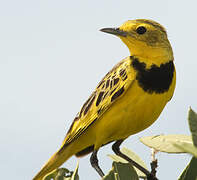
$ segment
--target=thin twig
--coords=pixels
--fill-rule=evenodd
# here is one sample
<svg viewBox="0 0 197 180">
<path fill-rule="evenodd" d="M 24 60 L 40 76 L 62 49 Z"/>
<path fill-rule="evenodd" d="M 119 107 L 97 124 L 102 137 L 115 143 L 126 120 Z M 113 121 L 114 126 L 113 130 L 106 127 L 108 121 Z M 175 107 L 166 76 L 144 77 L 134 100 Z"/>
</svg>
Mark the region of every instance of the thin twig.
<svg viewBox="0 0 197 180">
<path fill-rule="evenodd" d="M 152 149 L 151 158 L 152 158 L 152 162 L 150 163 L 151 167 L 151 174 L 155 176 L 156 178 L 156 171 L 157 173 L 156 169 L 158 166 L 158 162 L 156 158 L 155 157 L 155 156 L 158 151 L 154 149 Z"/>
</svg>

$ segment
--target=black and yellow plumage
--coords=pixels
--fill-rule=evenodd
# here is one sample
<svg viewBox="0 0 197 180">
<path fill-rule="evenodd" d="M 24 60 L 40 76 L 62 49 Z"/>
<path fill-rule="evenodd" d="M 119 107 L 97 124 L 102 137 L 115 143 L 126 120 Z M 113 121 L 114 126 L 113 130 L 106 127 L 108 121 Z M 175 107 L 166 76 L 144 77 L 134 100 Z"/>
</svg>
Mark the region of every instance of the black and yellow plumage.
<svg viewBox="0 0 197 180">
<path fill-rule="evenodd" d="M 137 20 L 128 21 L 118 28 L 115 29 L 109 28 L 102 29 L 101 31 L 116 35 L 120 37 L 122 41 L 126 44 L 130 51 L 131 55 L 121 61 L 103 78 L 89 98 L 82 107 L 73 122 L 60 149 L 50 159 L 33 180 L 40 180 L 48 173 L 63 164 L 71 155 L 82 156 L 93 151 L 91 162 L 93 166 L 102 177 L 103 173 L 98 164 L 96 153 L 101 146 L 113 141 L 118 141 L 113 149 L 118 154 L 118 149 L 122 141 L 131 135 L 139 132 L 150 126 L 159 116 L 166 104 L 171 98 L 175 89 L 176 77 L 176 73 L 173 61 L 173 54 L 171 46 L 167 38 L 167 34 L 164 28 L 159 24 L 151 20 L 139 19 Z"/>
</svg>

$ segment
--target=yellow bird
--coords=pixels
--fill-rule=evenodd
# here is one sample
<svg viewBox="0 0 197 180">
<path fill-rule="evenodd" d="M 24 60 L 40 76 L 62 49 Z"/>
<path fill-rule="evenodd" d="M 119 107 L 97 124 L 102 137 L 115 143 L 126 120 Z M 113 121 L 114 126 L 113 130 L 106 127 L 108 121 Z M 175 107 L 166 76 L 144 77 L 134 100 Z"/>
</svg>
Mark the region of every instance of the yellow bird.
<svg viewBox="0 0 197 180">
<path fill-rule="evenodd" d="M 80 157 L 89 153 L 93 152 L 90 159 L 91 163 L 101 177 L 105 175 L 98 164 L 97 153 L 100 148 L 110 142 L 117 141 L 113 144 L 112 148 L 115 153 L 127 160 L 144 172 L 148 176 L 152 176 L 149 172 L 120 152 L 120 146 L 123 141 L 131 135 L 135 134 L 149 127 L 159 116 L 166 104 L 172 97 L 174 92 L 176 81 L 176 75 L 174 63 L 173 53 L 165 28 L 155 21 L 143 19 L 131 20 L 126 22 L 118 28 L 105 28 L 100 30 L 117 36 L 129 47 L 130 56 L 124 59 L 112 68 L 100 82 L 89 98 L 84 104 L 74 120 L 60 148 L 47 162 L 32 180 L 40 180 L 49 173 L 60 166 L 73 155 Z"/>
</svg>

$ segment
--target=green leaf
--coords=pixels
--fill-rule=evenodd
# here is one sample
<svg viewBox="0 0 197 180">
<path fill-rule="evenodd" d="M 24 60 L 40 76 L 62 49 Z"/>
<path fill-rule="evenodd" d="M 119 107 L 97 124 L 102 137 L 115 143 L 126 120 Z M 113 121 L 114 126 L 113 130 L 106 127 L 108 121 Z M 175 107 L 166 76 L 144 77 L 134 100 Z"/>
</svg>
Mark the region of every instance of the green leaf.
<svg viewBox="0 0 197 180">
<path fill-rule="evenodd" d="M 78 171 L 79 164 L 77 162 L 77 164 L 76 168 L 74 172 L 72 171 L 67 170 L 69 169 L 64 168 L 60 168 L 53 171 L 47 175 L 44 179 L 45 180 L 52 180 L 50 179 L 59 180 L 79 180 Z"/>
<path fill-rule="evenodd" d="M 123 153 L 136 162 L 146 169 L 147 169 L 147 167 L 145 163 L 137 154 L 130 150 L 124 147 L 124 148 L 121 149 L 122 154 Z M 127 161 L 120 157 L 116 155 L 108 155 L 113 161 L 117 162 L 128 163 Z M 134 168 L 136 171 L 139 177 L 146 177 L 146 175 L 138 169 L 134 167 Z"/>
<path fill-rule="evenodd" d="M 177 142 L 173 144 L 175 145 L 174 146 L 179 149 L 180 149 L 180 151 L 192 154 L 194 156 L 197 158 L 197 148 L 192 144 L 190 144 L 182 142 Z"/>
<path fill-rule="evenodd" d="M 139 180 L 138 176 L 135 170 L 130 163 L 113 162 L 112 166 L 112 170 L 102 179 L 104 180 Z"/>
<path fill-rule="evenodd" d="M 56 169 L 47 175 L 44 179 L 45 180 L 49 180 L 53 179 L 57 180 L 61 180 L 61 176 L 63 179 L 64 175 L 64 174 L 69 173 L 71 172 L 67 169 L 65 168 L 58 168 L 60 169 Z"/>
<path fill-rule="evenodd" d="M 44 180 L 51 180 L 53 178 L 54 179 L 58 172 L 58 169 L 55 170 L 48 174 L 44 177 Z"/>
<path fill-rule="evenodd" d="M 188 121 L 190 129 L 192 136 L 193 143 L 197 148 L 197 113 L 195 113 L 190 107 L 188 115 Z"/>
<path fill-rule="evenodd" d="M 67 169 L 63 168 L 60 168 L 59 170 L 58 168 L 58 172 L 54 179 L 55 180 L 65 180 L 65 174 L 68 173 Z"/>
<path fill-rule="evenodd" d="M 71 180 L 79 180 L 78 172 L 79 162 L 77 162 L 77 166 L 76 166 L 75 170 L 72 175 Z"/>
<path fill-rule="evenodd" d="M 109 172 L 109 173 L 105 175 L 102 179 L 103 180 L 117 180 L 117 175 L 114 174 L 114 168 L 112 165 L 112 168 Z"/>
<path fill-rule="evenodd" d="M 193 145 L 192 139 L 191 136 L 185 135 L 155 135 L 157 136 L 152 136 L 144 137 L 140 138 L 140 141 L 147 146 L 151 148 L 153 148 L 157 150 L 158 151 L 170 153 L 185 153 L 185 151 L 173 145 L 178 142 L 182 142 L 188 144 Z"/>
<path fill-rule="evenodd" d="M 196 171 L 197 163 L 197 158 L 195 158 L 193 157 L 190 162 L 186 167 L 180 176 L 178 180 L 197 180 L 197 169 Z"/>
</svg>

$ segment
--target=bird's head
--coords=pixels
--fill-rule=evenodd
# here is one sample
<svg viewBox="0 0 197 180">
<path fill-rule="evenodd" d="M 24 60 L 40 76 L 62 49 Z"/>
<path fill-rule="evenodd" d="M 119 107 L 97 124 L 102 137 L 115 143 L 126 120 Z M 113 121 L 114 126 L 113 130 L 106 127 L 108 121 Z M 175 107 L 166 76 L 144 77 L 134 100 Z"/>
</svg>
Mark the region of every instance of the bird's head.
<svg viewBox="0 0 197 180">
<path fill-rule="evenodd" d="M 142 58 L 150 59 L 151 61 L 157 59 L 154 63 L 159 64 L 161 63 L 159 61 L 163 62 L 171 60 L 173 60 L 173 54 L 171 46 L 168 40 L 166 31 L 163 26 L 156 22 L 151 20 L 142 19 L 138 19 L 136 20 L 130 20 L 126 22 L 119 27 L 117 28 L 104 28 L 100 31 L 112 34 L 117 36 L 126 44 L 130 51 L 131 55 L 139 56 Z"/>
</svg>

